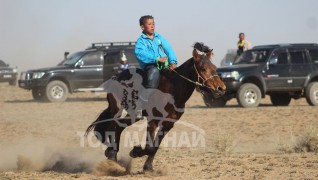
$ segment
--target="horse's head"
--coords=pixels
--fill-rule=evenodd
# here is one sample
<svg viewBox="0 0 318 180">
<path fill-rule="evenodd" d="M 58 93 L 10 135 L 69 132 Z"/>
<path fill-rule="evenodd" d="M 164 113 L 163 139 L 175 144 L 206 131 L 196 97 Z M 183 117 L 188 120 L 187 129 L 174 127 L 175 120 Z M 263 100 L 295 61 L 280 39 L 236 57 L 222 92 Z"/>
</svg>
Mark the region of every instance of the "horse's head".
<svg viewBox="0 0 318 180">
<path fill-rule="evenodd" d="M 193 52 L 194 66 L 195 72 L 196 70 L 199 85 L 198 87 L 200 91 L 205 91 L 203 92 L 211 93 L 216 97 L 218 97 L 224 94 L 225 92 L 226 87 L 223 82 L 218 75 L 216 66 L 211 62 L 211 60 L 213 53 L 213 49 L 211 49 L 207 46 L 206 46 L 202 43 L 195 43 Z"/>
</svg>

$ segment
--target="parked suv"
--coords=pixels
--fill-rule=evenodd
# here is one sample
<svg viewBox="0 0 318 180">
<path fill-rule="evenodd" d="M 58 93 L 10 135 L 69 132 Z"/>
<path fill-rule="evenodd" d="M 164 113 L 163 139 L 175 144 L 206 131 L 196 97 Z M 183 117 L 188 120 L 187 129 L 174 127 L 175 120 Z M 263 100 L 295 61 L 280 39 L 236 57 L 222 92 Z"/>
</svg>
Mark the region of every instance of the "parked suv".
<svg viewBox="0 0 318 180">
<path fill-rule="evenodd" d="M 227 88 L 227 92 L 222 98 L 214 99 L 205 95 L 204 100 L 207 106 L 225 106 L 226 102 L 232 98 L 236 98 L 240 106 L 245 107 L 254 107 L 259 105 L 261 98 L 265 98 L 265 95 L 269 95 L 273 105 L 278 106 L 288 106 L 292 98 L 296 99 L 304 97 L 310 105 L 317 106 L 318 104 L 318 44 L 279 44 L 277 45 L 272 45 L 256 46 L 252 49 L 245 52 L 235 60 L 232 66 L 222 67 L 218 68 L 219 75 L 225 83 Z"/>
<path fill-rule="evenodd" d="M 86 91 L 105 91 L 100 85 L 112 76 L 117 73 L 118 67 L 122 56 L 125 55 L 130 66 L 131 67 L 139 67 L 136 59 L 134 53 L 135 42 L 114 42 L 110 43 L 106 43 L 92 43 L 91 47 L 90 47 L 85 50 L 73 53 L 57 65 L 58 66 L 53 67 L 30 70 L 21 73 L 19 81 L 19 87 L 32 91 L 32 95 L 35 100 L 47 100 L 51 102 L 61 102 L 66 100 L 68 93 L 72 93 Z"/>
<path fill-rule="evenodd" d="M 10 85 L 15 86 L 17 81 L 17 68 L 13 68 L 11 67 L 2 60 L 0 60 L 0 82 L 8 82 L 9 84 Z"/>
</svg>

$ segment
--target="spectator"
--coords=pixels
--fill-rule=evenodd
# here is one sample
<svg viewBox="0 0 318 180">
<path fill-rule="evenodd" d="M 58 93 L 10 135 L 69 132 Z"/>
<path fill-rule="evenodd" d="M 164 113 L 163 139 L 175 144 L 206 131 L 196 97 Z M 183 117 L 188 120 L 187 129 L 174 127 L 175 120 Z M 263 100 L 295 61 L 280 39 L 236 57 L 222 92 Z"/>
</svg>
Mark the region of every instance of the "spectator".
<svg viewBox="0 0 318 180">
<path fill-rule="evenodd" d="M 240 55 L 245 51 L 249 49 L 251 49 L 251 43 L 247 40 L 245 40 L 245 35 L 244 33 L 240 33 L 239 36 L 239 40 L 237 44 L 238 46 L 237 53 L 238 57 Z"/>
<path fill-rule="evenodd" d="M 118 73 L 120 73 L 126 69 L 128 69 L 129 65 L 127 62 L 127 59 L 125 54 L 123 52 L 121 59 L 119 68 Z"/>
</svg>

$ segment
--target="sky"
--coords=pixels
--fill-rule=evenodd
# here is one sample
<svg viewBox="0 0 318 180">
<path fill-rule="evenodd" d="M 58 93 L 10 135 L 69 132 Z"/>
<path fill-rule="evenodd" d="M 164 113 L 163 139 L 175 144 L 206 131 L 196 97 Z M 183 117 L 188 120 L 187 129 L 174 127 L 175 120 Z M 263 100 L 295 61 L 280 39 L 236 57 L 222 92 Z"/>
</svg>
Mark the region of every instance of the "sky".
<svg viewBox="0 0 318 180">
<path fill-rule="evenodd" d="M 318 43 L 318 0 L 312 0 L 195 0 L 162 0 L 158 1 L 134 0 L 127 1 L 119 0 L 0 0 L 0 58 L 13 67 L 17 66 L 19 72 L 31 69 L 54 66 L 62 60 L 65 51 L 74 52 L 86 49 L 92 42 L 105 42 L 136 41 L 141 33 L 139 25 L 139 18 L 144 15 L 154 15 L 156 26 L 156 32 L 164 36 L 170 43 L 174 49 L 180 64 L 192 57 L 192 45 L 196 42 L 202 42 L 214 49 L 213 63 L 218 66 L 226 53 L 230 49 L 236 49 L 239 33 L 244 32 L 247 40 L 251 42 L 252 46 L 259 45 L 283 43 Z"/>
</svg>

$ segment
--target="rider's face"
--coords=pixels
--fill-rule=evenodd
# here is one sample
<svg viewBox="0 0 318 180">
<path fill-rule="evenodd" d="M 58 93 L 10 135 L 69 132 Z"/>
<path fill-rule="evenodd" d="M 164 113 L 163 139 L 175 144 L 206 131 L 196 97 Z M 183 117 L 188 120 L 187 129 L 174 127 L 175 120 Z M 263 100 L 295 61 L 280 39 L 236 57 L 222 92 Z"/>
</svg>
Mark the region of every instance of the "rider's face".
<svg viewBox="0 0 318 180">
<path fill-rule="evenodd" d="M 141 28 L 145 34 L 149 35 L 153 35 L 153 34 L 155 30 L 155 26 L 154 19 L 147 19 L 145 24 L 141 25 Z"/>
</svg>

